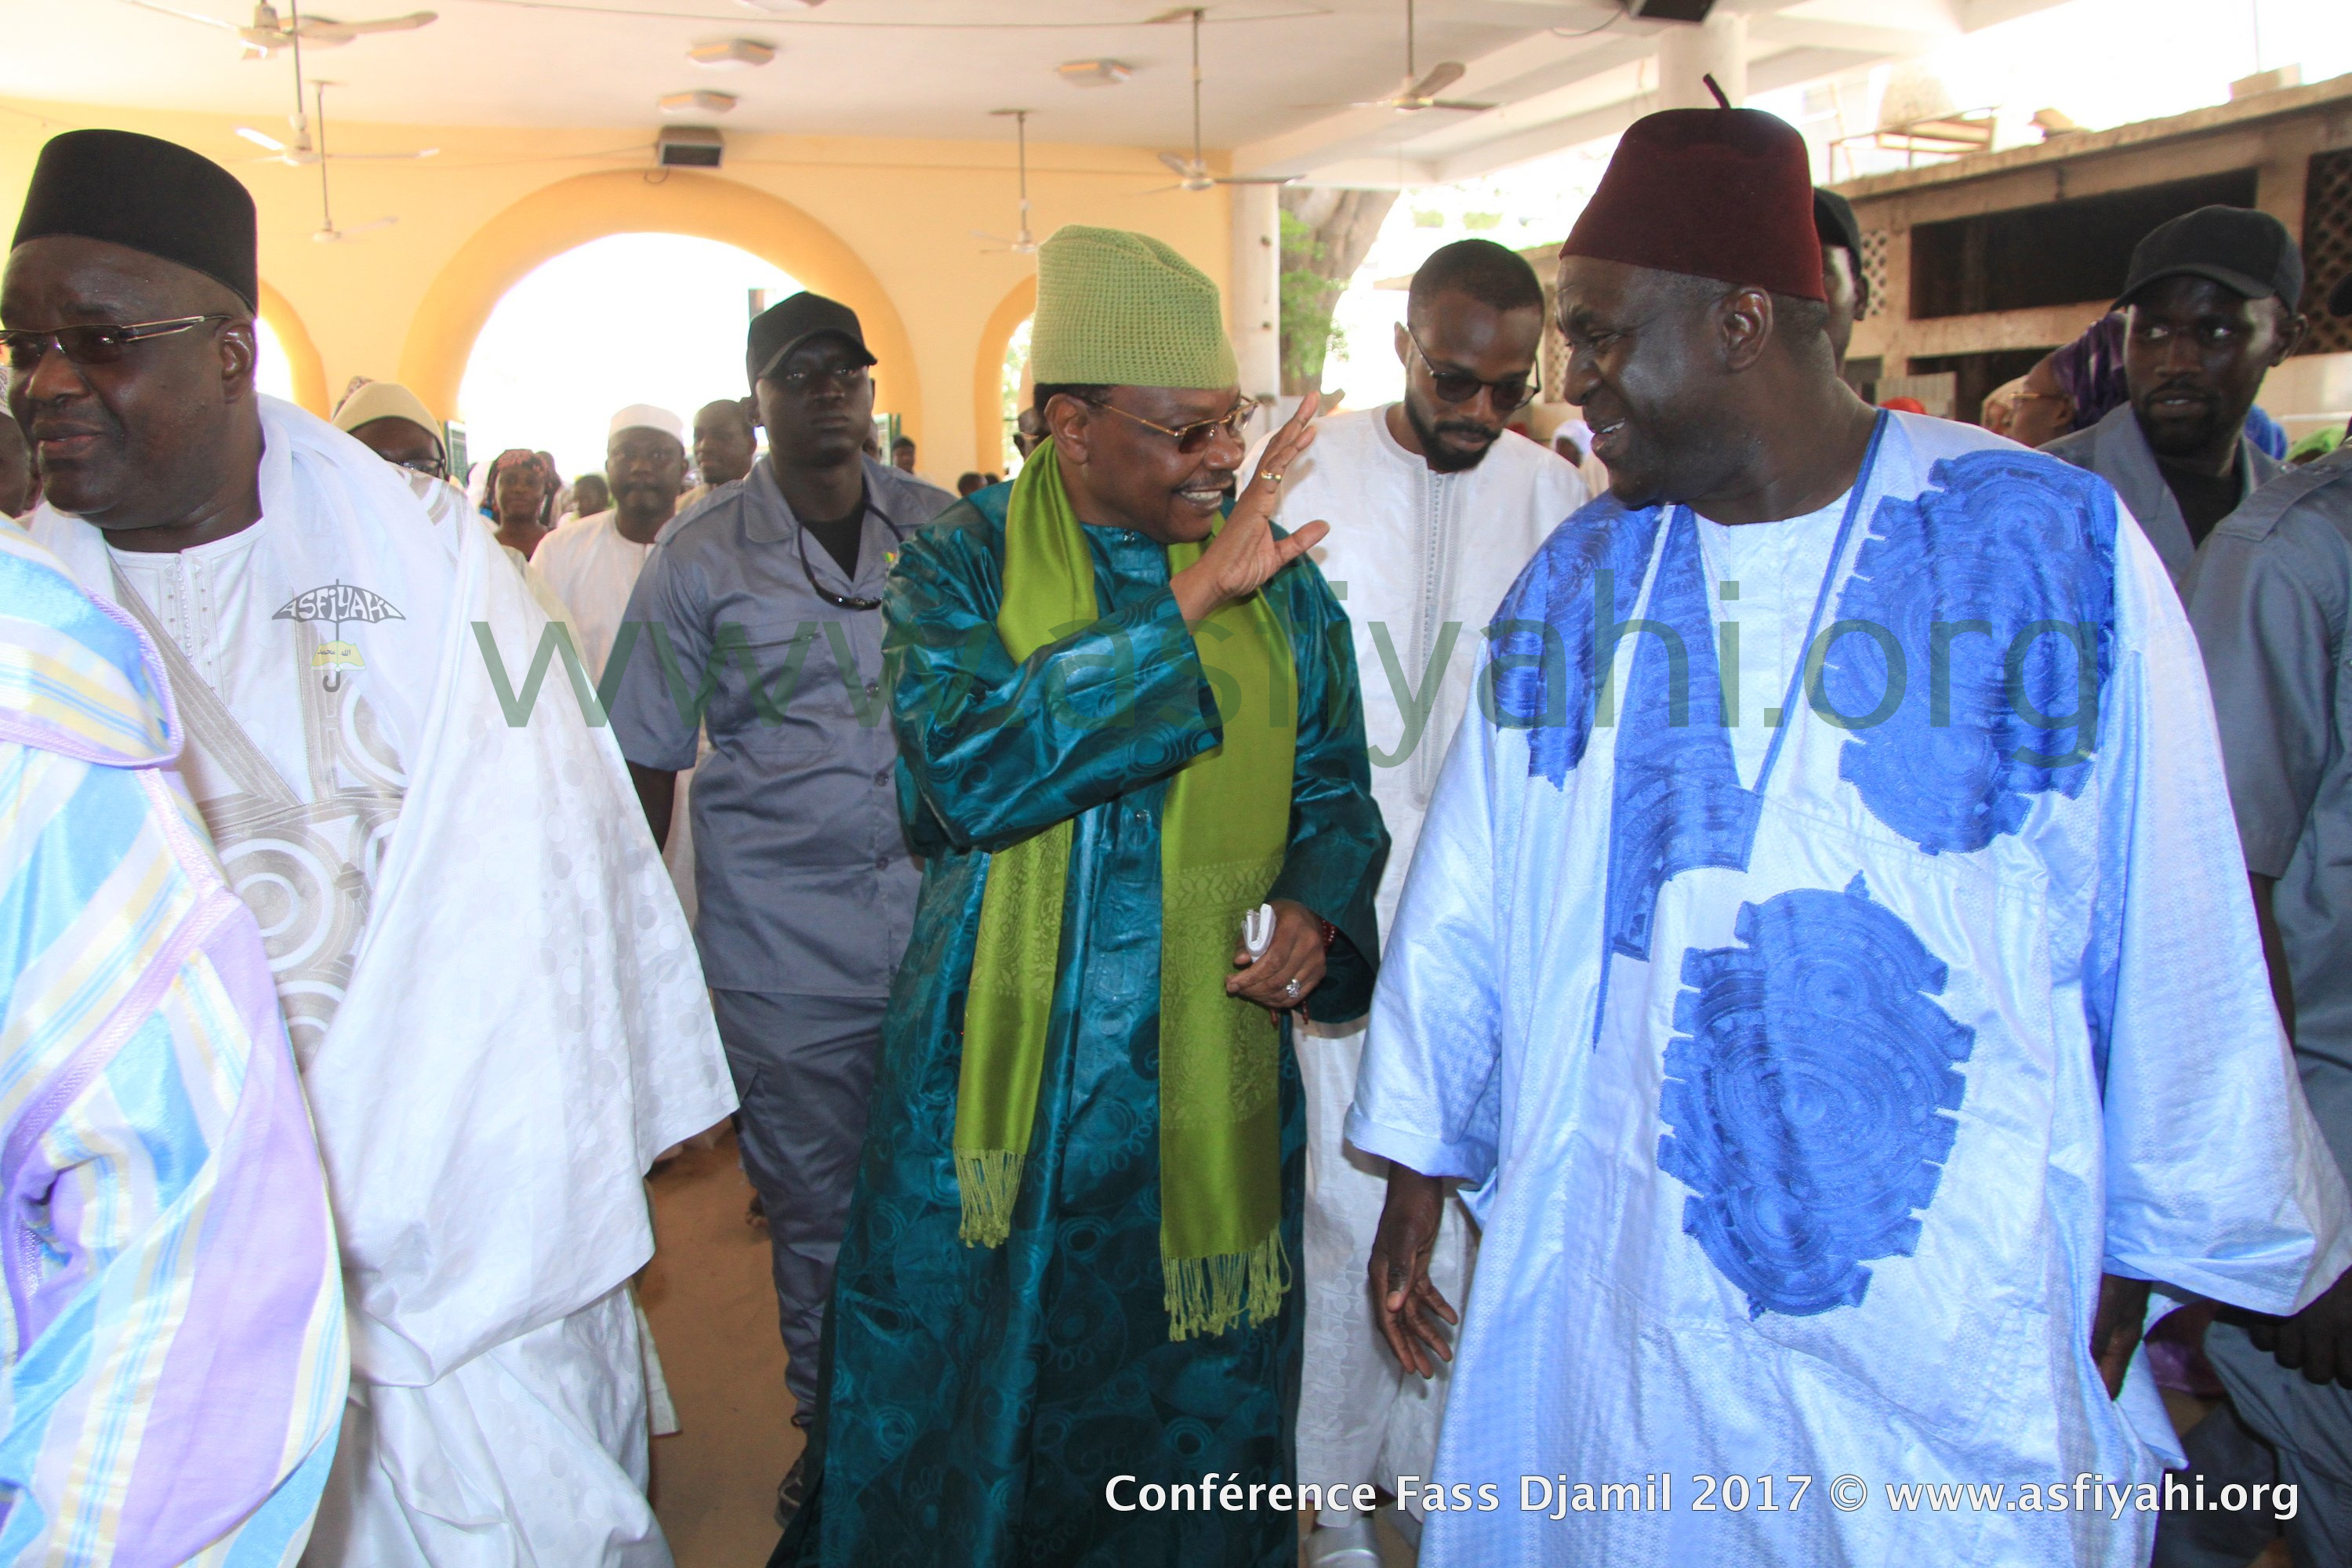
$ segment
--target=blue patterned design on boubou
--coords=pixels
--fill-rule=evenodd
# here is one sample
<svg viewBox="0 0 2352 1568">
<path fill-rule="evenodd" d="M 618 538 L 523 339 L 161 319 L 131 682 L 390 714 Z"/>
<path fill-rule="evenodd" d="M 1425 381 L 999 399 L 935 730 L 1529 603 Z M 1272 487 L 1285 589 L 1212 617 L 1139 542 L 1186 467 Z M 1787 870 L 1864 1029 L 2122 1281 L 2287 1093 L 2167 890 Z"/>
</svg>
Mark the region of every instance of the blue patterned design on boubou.
<svg viewBox="0 0 2352 1568">
<path fill-rule="evenodd" d="M 1701 552 L 1692 515 L 1680 510 L 1672 524 L 1645 615 L 1621 650 L 1633 659 L 1615 762 L 1610 847 L 1607 923 L 1611 952 L 1637 960 L 1648 960 L 1659 890 L 1683 871 L 1704 868 L 1746 868 L 1759 821 L 1762 795 L 1741 786 L 1722 715 L 1722 699 Z M 1630 602 L 1616 614 L 1632 615 Z"/>
<path fill-rule="evenodd" d="M 2114 641 L 2114 495 L 2094 474 L 2031 452 L 1985 449 L 1936 463 L 1919 497 L 1883 501 L 1838 605 L 1839 619 L 1815 645 L 1829 645 L 1807 693 L 1826 719 L 1853 731 L 1840 754 L 1840 773 L 1880 822 L 1927 852 L 1972 852 L 2022 826 L 2032 794 L 2055 790 L 2074 799 L 2088 781 Z"/>
<path fill-rule="evenodd" d="M 1559 785 L 1582 760 L 1599 705 L 1606 702 L 1606 670 L 1596 668 L 1595 647 L 1603 627 L 1621 628 L 1611 658 L 1631 660 L 1622 714 L 1599 712 L 1599 721 L 1622 726 L 1614 760 L 1607 924 L 1611 952 L 1646 959 L 1658 889 L 1677 872 L 1702 867 L 1745 867 L 1758 823 L 1761 798 L 1741 787 L 1722 720 L 1720 683 L 1696 526 L 1686 510 L 1675 511 L 1643 618 L 1633 619 L 1662 514 L 1658 508 L 1633 512 L 1596 506 L 1586 509 L 1556 532 L 1514 588 L 1494 625 L 1493 678 L 1498 726 L 1529 730 L 1529 773 Z"/>
<path fill-rule="evenodd" d="M 1488 716 L 1498 729 L 1528 731 L 1530 773 L 1559 787 L 1583 759 L 1594 719 L 1595 588 L 1619 607 L 1611 618 L 1632 615 L 1663 513 L 1657 507 L 1630 511 L 1606 495 L 1585 506 L 1556 530 L 1521 574 L 1486 631 L 1490 647 L 1484 679 L 1490 683 Z"/>
<path fill-rule="evenodd" d="M 1798 889 L 1738 910 L 1734 947 L 1686 951 L 1661 1100 L 1660 1169 L 1695 1190 L 1685 1205 L 1684 1228 L 1748 1300 L 1751 1319 L 1769 1311 L 1804 1317 L 1862 1303 L 1872 1276 L 1866 1261 L 1915 1252 L 1922 1225 L 1912 1214 L 1931 1205 L 1956 1133 L 1973 1031 L 1953 1021 L 1932 998 L 1943 993 L 1948 972 L 1904 921 L 1872 899 L 1860 874 L 1843 892 Z"/>
</svg>

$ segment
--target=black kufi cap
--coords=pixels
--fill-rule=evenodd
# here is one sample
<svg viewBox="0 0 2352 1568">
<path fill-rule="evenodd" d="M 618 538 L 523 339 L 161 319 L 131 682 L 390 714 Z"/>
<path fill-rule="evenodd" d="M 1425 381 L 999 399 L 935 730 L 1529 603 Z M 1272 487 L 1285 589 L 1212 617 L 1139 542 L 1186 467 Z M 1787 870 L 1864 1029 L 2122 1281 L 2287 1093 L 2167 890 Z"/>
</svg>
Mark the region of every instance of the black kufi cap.
<svg viewBox="0 0 2352 1568">
<path fill-rule="evenodd" d="M 258 302 L 256 209 L 251 196 L 234 174 L 200 154 L 173 142 L 127 132 L 100 129 L 70 132 L 55 137 L 41 149 L 11 246 L 54 236 L 72 236 L 118 244 L 188 268 L 216 279 L 254 310 Z"/>
<path fill-rule="evenodd" d="M 862 354 L 866 364 L 876 363 L 863 338 L 861 325 L 856 312 L 841 303 L 804 290 L 792 296 L 753 318 L 748 331 L 746 366 L 749 380 L 754 384 L 772 372 L 782 358 L 812 338 L 831 333 L 845 339 Z"/>
</svg>

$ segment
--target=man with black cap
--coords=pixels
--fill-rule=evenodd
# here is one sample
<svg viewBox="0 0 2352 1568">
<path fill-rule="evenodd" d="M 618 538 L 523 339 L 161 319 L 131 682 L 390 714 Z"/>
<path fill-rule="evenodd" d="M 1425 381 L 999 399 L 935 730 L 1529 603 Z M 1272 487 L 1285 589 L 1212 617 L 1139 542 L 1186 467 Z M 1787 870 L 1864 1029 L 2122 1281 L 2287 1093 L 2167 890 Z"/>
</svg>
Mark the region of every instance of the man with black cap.
<svg viewBox="0 0 2352 1568">
<path fill-rule="evenodd" d="M 1832 190 L 1815 188 L 1812 198 L 1815 233 L 1822 247 L 1823 296 L 1828 313 L 1825 328 L 1837 368 L 1843 369 L 1855 323 L 1869 313 L 1870 300 L 1859 225 L 1852 206 L 1845 197 Z"/>
<path fill-rule="evenodd" d="M 1870 410 L 1834 374 L 1803 139 L 1769 114 L 1725 110 L 1658 113 L 1631 127 L 1563 249 L 1557 289 L 1570 394 L 1591 424 L 1613 490 L 1552 534 L 1489 629 L 1488 700 L 1464 723 L 1432 804 L 1385 956 L 1348 1137 L 1392 1166 L 1370 1282 L 1399 1357 L 1423 1371 L 1455 1350 L 1425 1262 L 1447 1183 L 1467 1189 L 1484 1227 L 1419 1557 L 1423 1568 L 1583 1563 L 1861 1568 L 1901 1562 L 2142 1564 L 2173 1435 L 2135 1352 L 2150 1284 L 2269 1312 L 2307 1304 L 2352 1262 L 2347 1197 L 2280 1048 L 2193 639 L 2162 566 L 2102 479 L 1958 423 Z M 1921 1483 L 2000 1487 L 2000 1505 L 1910 1510 L 1883 1489 Z M 1500 1479 L 1519 1495 L 1454 1512 L 1451 1485 Z"/>
<path fill-rule="evenodd" d="M 2343 672 L 2352 657 L 2352 446 L 2273 479 L 2216 526 L 2181 586 L 2210 678 L 2233 806 L 2275 995 L 2308 1101 L 2339 1167 L 2352 1172 L 2352 712 L 2343 698 Z M 2342 1282 L 2293 1318 L 2231 1314 L 2207 1331 L 2203 1347 L 2230 1399 L 2189 1433 L 2184 1447 L 2212 1493 L 2230 1482 L 2297 1485 L 2300 1509 L 2283 1527 L 2298 1563 L 2352 1562 L 2352 1285 Z M 2164 1568 L 2242 1563 L 2282 1527 L 2273 1515 L 2203 1517 L 2167 1514 L 2156 1561 Z M 2330 293 L 2332 313 L 2352 317 L 2352 276 Z"/>
<path fill-rule="evenodd" d="M 862 454 L 875 398 L 871 355 L 854 310 L 805 291 L 772 307 L 750 325 L 746 368 L 770 447 L 768 460 L 662 536 L 637 578 L 624 620 L 640 627 L 614 701 L 613 726 L 657 838 L 670 831 L 677 773 L 696 765 L 698 732 L 707 727 L 711 750 L 695 773 L 690 802 L 698 898 L 696 933 L 741 1104 L 744 1165 L 768 1215 L 782 1330 L 799 1425 L 812 1419 L 820 1337 L 890 982 L 911 928 L 919 876 L 900 829 L 892 772 L 896 752 L 881 693 L 882 583 L 904 540 L 953 502 L 952 496 Z"/>
<path fill-rule="evenodd" d="M 2305 277 L 2300 250 L 2282 223 L 2264 212 L 2210 205 L 2160 225 L 2137 244 L 2117 307 L 2126 313 L 2124 361 L 2129 400 L 2091 426 L 2042 448 L 2107 479 L 2149 538 L 2177 585 L 2212 527 L 2280 471 L 2280 465 L 2246 437 L 2245 424 L 2266 373 L 2293 353 L 2306 326 L 2297 309 Z"/>
<path fill-rule="evenodd" d="M 12 369 L 11 405 L 35 441 L 49 489 L 32 529 L 86 587 L 136 619 L 161 655 L 186 735 L 181 767 L 233 888 L 257 913 L 326 1167 L 344 1269 L 352 1364 L 351 1397 L 306 1563 L 320 1565 L 667 1563 L 647 1500 L 646 1377 L 627 1282 L 653 1248 L 642 1177 L 655 1152 L 723 1117 L 733 1100 L 677 904 L 631 805 L 620 763 L 569 700 L 519 706 L 507 695 L 551 626 L 484 529 L 436 525 L 396 470 L 355 439 L 254 388 L 254 205 L 234 175 L 183 147 L 127 132 L 82 130 L 42 149 L 0 287 L 0 334 Z M 556 798 L 577 804 L 514 835 L 483 816 L 483 800 Z M 514 932 L 544 939 L 518 963 Z"/>
</svg>

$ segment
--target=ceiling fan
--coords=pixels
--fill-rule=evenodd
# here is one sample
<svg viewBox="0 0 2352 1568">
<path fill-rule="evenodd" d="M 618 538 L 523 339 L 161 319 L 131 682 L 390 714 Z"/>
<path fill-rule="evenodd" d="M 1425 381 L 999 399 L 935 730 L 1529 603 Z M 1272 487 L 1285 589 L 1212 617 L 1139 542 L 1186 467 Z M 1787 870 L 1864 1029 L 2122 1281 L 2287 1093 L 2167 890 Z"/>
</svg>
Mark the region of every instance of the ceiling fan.
<svg viewBox="0 0 2352 1568">
<path fill-rule="evenodd" d="M 1016 236 L 1010 238 L 978 230 L 971 231 L 975 237 L 998 242 L 1005 251 L 1019 255 L 1034 255 L 1039 247 L 1030 226 L 1031 205 L 1026 184 L 1025 120 L 1032 110 L 1025 109 L 1001 109 L 990 111 L 993 117 L 1012 117 L 1015 121 L 1018 153 L 1019 186 L 1019 223 Z"/>
<path fill-rule="evenodd" d="M 1406 72 L 1397 91 L 1381 100 L 1352 103 L 1348 107 L 1364 109 L 1378 108 L 1410 113 L 1433 109 L 1480 113 L 1498 107 L 1489 102 L 1449 100 L 1439 96 L 1466 73 L 1466 66 L 1455 61 L 1440 62 L 1424 74 L 1417 73 L 1415 52 L 1415 0 L 1405 0 L 1406 24 Z"/>
<path fill-rule="evenodd" d="M 431 147 L 404 152 L 358 153 L 325 152 L 322 115 L 320 121 L 320 134 L 314 145 L 310 118 L 299 113 L 289 117 L 294 140 L 289 142 L 250 126 L 235 127 L 236 134 L 266 150 L 270 157 L 257 162 L 273 161 L 298 167 L 326 162 L 412 162 L 438 156 L 439 148 Z M 335 83 L 316 83 L 320 88 Z"/>
<path fill-rule="evenodd" d="M 324 91 L 332 82 L 314 82 L 317 150 L 301 158 L 293 157 L 291 148 L 283 161 L 289 163 L 316 163 L 320 176 L 321 226 L 310 237 L 319 243 L 336 243 L 396 224 L 396 216 L 385 216 L 349 229 L 339 228 L 332 218 L 329 163 L 363 156 L 331 153 L 327 149 Z M 431 155 L 429 150 L 425 153 L 383 155 L 401 158 Z M 306 125 L 299 133 L 307 147 L 310 132 Z M 257 138 L 258 133 L 239 127 L 240 133 Z"/>
<path fill-rule="evenodd" d="M 1206 8 L 1197 6 L 1164 14 L 1152 19 L 1156 22 L 1173 20 L 1178 16 L 1189 16 L 1191 25 L 1192 82 L 1192 153 L 1190 158 L 1172 153 L 1160 153 L 1160 160 L 1178 176 L 1179 185 L 1157 190 L 1181 189 L 1194 192 L 1208 191 L 1220 184 L 1286 184 L 1296 176 L 1215 176 L 1210 173 L 1202 153 L 1202 92 L 1203 78 L 1201 63 L 1201 31 Z"/>
<path fill-rule="evenodd" d="M 249 26 L 148 0 L 122 0 L 137 7 L 233 32 L 244 42 L 246 58 L 265 59 L 277 50 L 305 42 L 314 47 L 341 47 L 363 35 L 414 30 L 436 21 L 437 13 L 424 11 L 373 20 L 344 22 L 316 15 L 302 18 L 289 0 L 286 18 L 282 20 L 276 6 L 265 0 L 256 5 Z"/>
<path fill-rule="evenodd" d="M 369 153 L 327 153 L 324 142 L 323 89 L 332 82 L 318 82 L 318 141 L 314 146 L 310 119 L 305 113 L 302 42 L 308 36 L 308 19 L 299 17 L 295 0 L 289 0 L 289 15 L 294 18 L 290 33 L 296 108 L 288 118 L 293 139 L 288 142 L 249 126 L 236 126 L 235 133 L 269 153 L 270 160 L 299 167 L 328 161 L 410 161 L 437 156 L 438 148 L 426 148 L 409 152 Z"/>
</svg>

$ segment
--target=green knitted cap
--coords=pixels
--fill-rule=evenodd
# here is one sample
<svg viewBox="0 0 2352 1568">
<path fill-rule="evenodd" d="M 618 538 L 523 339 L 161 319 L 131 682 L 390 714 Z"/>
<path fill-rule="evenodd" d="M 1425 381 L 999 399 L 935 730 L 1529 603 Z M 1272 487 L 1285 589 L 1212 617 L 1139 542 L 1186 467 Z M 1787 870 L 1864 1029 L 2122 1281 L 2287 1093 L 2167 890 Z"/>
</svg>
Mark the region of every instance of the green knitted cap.
<svg viewBox="0 0 2352 1568">
<path fill-rule="evenodd" d="M 1047 239 L 1038 250 L 1038 289 L 1031 338 L 1031 374 L 1035 384 L 1138 385 L 1188 389 L 1216 389 L 1234 385 L 1238 379 L 1235 357 L 1224 329 L 1218 289 L 1213 282 L 1164 242 L 1144 235 L 1101 227 L 1066 225 Z"/>
</svg>

